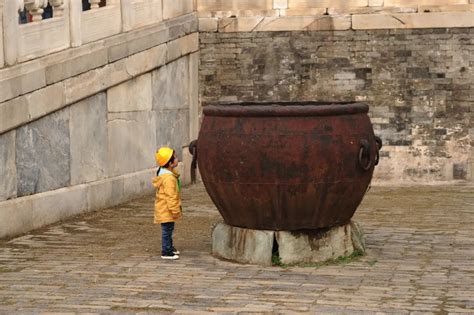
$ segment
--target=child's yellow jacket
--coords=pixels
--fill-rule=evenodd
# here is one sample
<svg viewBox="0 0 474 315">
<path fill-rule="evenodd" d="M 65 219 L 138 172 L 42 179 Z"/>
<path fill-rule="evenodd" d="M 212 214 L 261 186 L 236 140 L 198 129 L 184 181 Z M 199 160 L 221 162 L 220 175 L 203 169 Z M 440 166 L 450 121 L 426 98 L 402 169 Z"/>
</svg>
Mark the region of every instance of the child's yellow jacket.
<svg viewBox="0 0 474 315">
<path fill-rule="evenodd" d="M 170 171 L 165 169 L 161 171 L 159 176 L 155 177 L 152 181 L 156 191 L 154 218 L 154 223 L 161 223 L 174 222 L 180 218 L 182 214 L 181 202 L 178 181 L 179 174 L 176 170 Z"/>
</svg>

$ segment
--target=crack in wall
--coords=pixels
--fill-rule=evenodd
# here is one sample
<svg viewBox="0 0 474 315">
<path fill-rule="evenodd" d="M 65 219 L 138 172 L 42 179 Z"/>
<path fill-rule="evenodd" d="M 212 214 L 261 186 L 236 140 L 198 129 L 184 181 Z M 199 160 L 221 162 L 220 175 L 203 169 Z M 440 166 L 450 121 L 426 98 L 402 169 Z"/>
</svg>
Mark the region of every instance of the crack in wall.
<svg viewBox="0 0 474 315">
<path fill-rule="evenodd" d="M 401 24 L 406 25 L 406 23 L 402 20 L 399 18 L 395 16 L 391 15 L 392 18 L 400 22 Z"/>
</svg>

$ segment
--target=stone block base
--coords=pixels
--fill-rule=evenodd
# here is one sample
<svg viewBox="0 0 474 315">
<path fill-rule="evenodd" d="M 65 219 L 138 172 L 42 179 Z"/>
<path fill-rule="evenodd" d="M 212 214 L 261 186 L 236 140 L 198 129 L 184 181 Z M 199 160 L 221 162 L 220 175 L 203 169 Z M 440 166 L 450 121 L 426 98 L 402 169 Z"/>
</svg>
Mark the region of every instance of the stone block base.
<svg viewBox="0 0 474 315">
<path fill-rule="evenodd" d="M 221 223 L 217 224 L 212 233 L 212 252 L 214 256 L 242 263 L 272 266 L 272 255 L 277 249 L 280 260 L 283 264 L 314 263 L 323 262 L 327 260 L 350 255 L 355 251 L 365 252 L 365 246 L 362 232 L 357 223 L 352 222 L 346 225 L 321 230 L 291 231 L 279 231 L 257 230 L 236 227 Z"/>
</svg>

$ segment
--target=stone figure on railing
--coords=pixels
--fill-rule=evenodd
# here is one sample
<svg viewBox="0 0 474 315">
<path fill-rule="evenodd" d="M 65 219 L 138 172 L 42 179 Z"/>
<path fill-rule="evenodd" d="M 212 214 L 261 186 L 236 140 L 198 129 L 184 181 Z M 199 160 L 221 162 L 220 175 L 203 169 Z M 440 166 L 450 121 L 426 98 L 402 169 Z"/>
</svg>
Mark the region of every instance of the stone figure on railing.
<svg viewBox="0 0 474 315">
<path fill-rule="evenodd" d="M 91 9 L 95 9 L 99 8 L 99 5 L 101 1 L 99 0 L 89 0 Z"/>
<path fill-rule="evenodd" d="M 103 7 L 106 6 L 106 0 L 82 0 L 82 5 L 83 11 L 98 9 L 99 7 Z"/>
<path fill-rule="evenodd" d="M 25 22 L 29 21 L 34 22 L 40 21 L 47 17 L 44 16 L 45 10 L 48 6 L 48 3 L 52 8 L 54 17 L 59 17 L 63 15 L 64 7 L 64 1 L 62 0 L 17 0 L 18 8 L 20 13 L 26 10 L 26 15 L 31 15 L 31 20 L 27 18 L 25 19 L 20 19 L 20 24 L 23 20 Z M 48 16 L 49 17 L 53 16 Z"/>
</svg>

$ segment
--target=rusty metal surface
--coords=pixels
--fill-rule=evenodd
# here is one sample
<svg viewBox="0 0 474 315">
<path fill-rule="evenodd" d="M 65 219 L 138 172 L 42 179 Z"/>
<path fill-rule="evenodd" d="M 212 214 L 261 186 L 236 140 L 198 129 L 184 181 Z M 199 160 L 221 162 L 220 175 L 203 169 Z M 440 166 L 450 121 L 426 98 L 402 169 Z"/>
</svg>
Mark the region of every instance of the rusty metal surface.
<svg viewBox="0 0 474 315">
<path fill-rule="evenodd" d="M 263 103 L 229 103 L 225 105 L 214 105 L 210 104 L 204 107 L 204 114 L 208 116 L 226 116 L 249 117 L 276 117 L 280 116 L 285 117 L 312 116 L 319 116 L 342 115 L 361 113 L 368 113 L 368 105 L 362 103 L 332 104 L 312 102 L 302 102 L 296 103 L 280 102 L 266 103 L 268 104 Z"/>
<path fill-rule="evenodd" d="M 285 230 L 315 229 L 347 224 L 363 198 L 372 176 L 377 147 L 371 123 L 367 115 L 368 106 L 364 104 L 316 104 L 295 105 L 270 103 L 266 106 L 259 102 L 258 106 L 229 105 L 204 107 L 204 118 L 198 138 L 198 165 L 205 187 L 227 224 L 254 229 Z"/>
</svg>

